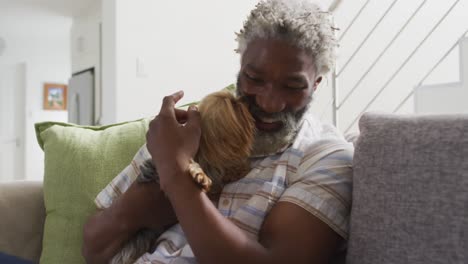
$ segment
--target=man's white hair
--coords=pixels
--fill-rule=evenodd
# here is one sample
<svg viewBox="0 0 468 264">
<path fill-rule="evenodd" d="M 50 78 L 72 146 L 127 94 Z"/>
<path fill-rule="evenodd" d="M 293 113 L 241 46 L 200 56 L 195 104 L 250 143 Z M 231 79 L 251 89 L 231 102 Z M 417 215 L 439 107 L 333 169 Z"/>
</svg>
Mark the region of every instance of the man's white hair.
<svg viewBox="0 0 468 264">
<path fill-rule="evenodd" d="M 250 42 L 256 39 L 279 39 L 284 40 L 296 47 L 305 49 L 314 58 L 316 69 L 318 74 L 325 74 L 331 70 L 334 66 L 335 60 L 335 50 L 338 44 L 334 32 L 335 30 L 330 12 L 321 11 L 319 7 L 310 1 L 302 0 L 267 0 L 265 1 L 260 1 L 251 12 L 244 24 L 244 26 L 237 35 L 238 47 L 237 51 L 242 56 Z"/>
</svg>

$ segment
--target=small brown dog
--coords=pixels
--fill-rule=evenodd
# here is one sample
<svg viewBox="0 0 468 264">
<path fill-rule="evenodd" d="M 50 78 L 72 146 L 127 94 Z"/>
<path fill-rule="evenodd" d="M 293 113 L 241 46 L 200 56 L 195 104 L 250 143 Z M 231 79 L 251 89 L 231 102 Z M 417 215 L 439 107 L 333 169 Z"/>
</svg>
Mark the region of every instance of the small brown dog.
<svg viewBox="0 0 468 264">
<path fill-rule="evenodd" d="M 189 169 L 193 179 L 210 197 L 215 197 L 221 192 L 224 185 L 244 177 L 250 169 L 248 158 L 251 152 L 255 135 L 255 127 L 254 120 L 242 98 L 236 98 L 230 91 L 221 91 L 206 96 L 198 105 L 201 118 L 201 128 L 202 132 L 199 149 Z M 153 230 L 145 229 L 138 232 L 110 262 L 114 264 L 125 264 L 134 262 L 145 253 L 154 250 L 154 243 L 163 230 Z M 156 169 L 151 160 L 147 160 L 140 169 L 141 173 L 136 180 L 140 184 L 150 181 L 159 181 Z"/>
</svg>

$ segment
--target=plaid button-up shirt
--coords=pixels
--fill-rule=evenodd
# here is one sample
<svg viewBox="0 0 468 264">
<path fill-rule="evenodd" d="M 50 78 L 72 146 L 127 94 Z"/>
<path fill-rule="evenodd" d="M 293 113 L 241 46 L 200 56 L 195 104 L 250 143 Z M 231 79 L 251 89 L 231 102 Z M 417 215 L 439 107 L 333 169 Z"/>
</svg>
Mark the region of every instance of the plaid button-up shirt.
<svg viewBox="0 0 468 264">
<path fill-rule="evenodd" d="M 295 204 L 307 211 L 325 223 L 338 234 L 346 240 L 348 236 L 348 224 L 350 212 L 351 193 L 353 148 L 352 144 L 347 142 L 335 128 L 329 125 L 323 124 L 311 116 L 307 115 L 295 140 L 291 146 L 282 152 L 267 157 L 253 158 L 251 165 L 251 171 L 243 178 L 224 187 L 218 203 L 219 212 L 234 223 L 253 239 L 257 240 L 264 219 L 274 205 L 279 202 L 287 202 Z M 180 225 L 175 225 L 160 236 L 155 252 L 143 255 L 136 263 L 197 263 Z M 139 168 L 143 161 L 151 157 L 145 145 L 138 152 L 130 165 L 126 168 L 99 194 L 95 200 L 97 207 L 101 209 L 109 207 L 114 199 L 126 190 L 140 173 Z"/>
</svg>

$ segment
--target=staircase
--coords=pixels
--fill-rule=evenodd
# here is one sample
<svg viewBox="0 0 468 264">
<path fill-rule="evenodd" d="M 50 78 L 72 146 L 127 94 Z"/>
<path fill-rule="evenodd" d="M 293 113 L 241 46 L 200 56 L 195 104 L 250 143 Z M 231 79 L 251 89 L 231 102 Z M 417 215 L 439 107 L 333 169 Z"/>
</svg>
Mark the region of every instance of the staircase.
<svg viewBox="0 0 468 264">
<path fill-rule="evenodd" d="M 405 114 L 420 113 L 451 113 L 468 112 L 468 106 L 463 105 L 463 99 L 467 98 L 468 92 L 466 85 L 467 70 L 462 65 L 468 65 L 467 40 L 468 19 L 465 18 L 468 13 L 468 0 L 355 0 L 342 2 L 335 11 L 335 21 L 340 30 L 338 34 L 340 46 L 335 72 L 328 77 L 327 87 L 321 87 L 316 94 L 314 109 L 323 120 L 333 122 L 344 132 L 356 131 L 359 118 L 365 111 L 375 111 Z"/>
</svg>

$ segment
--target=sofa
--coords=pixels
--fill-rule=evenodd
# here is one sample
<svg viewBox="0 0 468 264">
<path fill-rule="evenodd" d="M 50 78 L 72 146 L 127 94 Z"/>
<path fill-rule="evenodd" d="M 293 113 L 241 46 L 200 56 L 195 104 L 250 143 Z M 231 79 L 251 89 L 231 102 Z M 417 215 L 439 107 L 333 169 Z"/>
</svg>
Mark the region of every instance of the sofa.
<svg viewBox="0 0 468 264">
<path fill-rule="evenodd" d="M 468 263 L 468 116 L 462 115 L 438 116 L 408 116 L 367 113 L 360 120 L 360 133 L 358 137 L 350 137 L 355 145 L 352 206 L 350 224 L 350 235 L 346 263 L 354 264 L 419 263 Z M 0 183 L 0 252 L 19 257 L 34 262 L 39 262 L 43 240 L 43 228 L 47 217 L 43 193 L 43 182 L 25 182 Z M 44 263 L 54 263 L 54 261 L 40 259 Z M 45 179 L 44 188 L 49 183 Z"/>
</svg>

